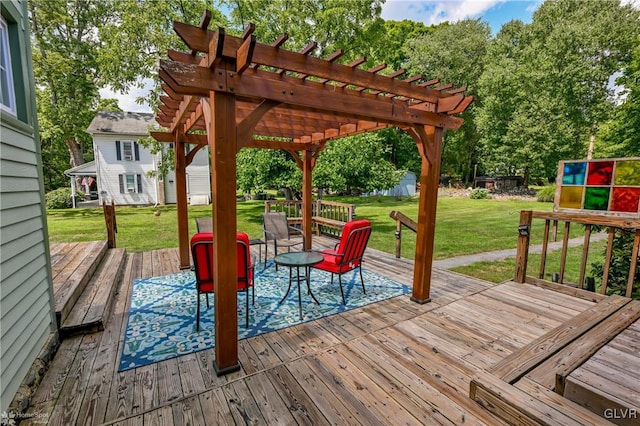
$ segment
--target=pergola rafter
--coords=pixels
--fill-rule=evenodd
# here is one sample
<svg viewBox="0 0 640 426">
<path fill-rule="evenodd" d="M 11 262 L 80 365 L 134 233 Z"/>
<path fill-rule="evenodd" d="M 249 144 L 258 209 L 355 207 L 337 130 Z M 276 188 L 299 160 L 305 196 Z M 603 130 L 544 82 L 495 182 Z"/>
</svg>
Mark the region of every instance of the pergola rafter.
<svg viewBox="0 0 640 426">
<path fill-rule="evenodd" d="M 474 97 L 464 95 L 466 88 L 457 88 L 434 79 L 424 81 L 421 75 L 405 77 L 406 70 L 399 70 L 384 76 L 385 63 L 366 70 L 358 68 L 367 60 L 360 58 L 348 64 L 341 64 L 342 49 L 324 59 L 311 56 L 317 45 L 312 42 L 298 53 L 282 48 L 288 37 L 285 33 L 270 45 L 256 42 L 253 25 L 248 26 L 241 37 L 230 36 L 221 27 L 216 31 L 207 30 L 211 16 L 205 14 L 199 27 L 175 21 L 174 30 L 187 46 L 187 52 L 168 51 L 169 60 L 161 60 L 159 74 L 164 92 L 156 119 L 168 131 L 150 133 L 156 140 L 175 143 L 178 225 L 181 267 L 189 267 L 189 243 L 185 169 L 198 149 L 208 145 L 211 155 L 213 240 L 217 248 L 214 256 L 216 347 L 215 369 L 220 375 L 237 369 L 236 260 L 235 240 L 236 224 L 236 153 L 243 148 L 278 149 L 290 152 L 303 173 L 303 192 L 302 230 L 306 237 L 306 249 L 311 246 L 311 185 L 312 171 L 318 155 L 330 140 L 393 126 L 406 130 L 416 141 L 422 160 L 422 171 L 412 300 L 422 303 L 429 301 L 436 205 L 443 134 L 446 129 L 458 129 L 464 120 L 454 116 L 466 111 Z M 188 153 L 184 144 L 197 145 Z"/>
</svg>

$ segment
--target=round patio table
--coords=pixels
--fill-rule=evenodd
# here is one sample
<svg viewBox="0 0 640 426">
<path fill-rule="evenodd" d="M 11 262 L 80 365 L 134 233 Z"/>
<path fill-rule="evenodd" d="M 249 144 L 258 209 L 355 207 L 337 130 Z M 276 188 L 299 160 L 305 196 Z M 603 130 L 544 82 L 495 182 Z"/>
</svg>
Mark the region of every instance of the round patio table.
<svg viewBox="0 0 640 426">
<path fill-rule="evenodd" d="M 298 290 L 298 299 L 300 320 L 302 320 L 301 292 L 300 283 L 301 278 L 300 273 L 300 269 L 301 267 L 305 268 L 305 274 L 303 278 L 306 278 L 308 292 L 317 305 L 319 303 L 313 294 L 310 287 L 310 267 L 323 261 L 324 257 L 319 253 L 307 251 L 303 251 L 299 252 L 292 252 L 279 254 L 273 258 L 276 264 L 289 267 L 289 285 L 285 294 L 278 304 L 280 304 L 285 300 L 291 290 L 292 276 L 292 269 L 296 267 L 296 274 Z"/>
</svg>

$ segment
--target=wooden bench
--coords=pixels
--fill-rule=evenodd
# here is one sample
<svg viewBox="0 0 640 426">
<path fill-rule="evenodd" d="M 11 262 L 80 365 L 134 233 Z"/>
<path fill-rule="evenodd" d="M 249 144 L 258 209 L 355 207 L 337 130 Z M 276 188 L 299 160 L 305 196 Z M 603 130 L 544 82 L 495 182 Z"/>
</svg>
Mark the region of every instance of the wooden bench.
<svg viewBox="0 0 640 426">
<path fill-rule="evenodd" d="M 533 382 L 527 381 L 527 387 L 514 386 L 487 372 L 478 372 L 471 381 L 469 396 L 493 414 L 511 424 L 536 426 L 541 425 L 554 426 L 559 425 L 607 425 L 612 423 L 580 406 Z"/>
<path fill-rule="evenodd" d="M 607 414 L 602 410 L 594 409 L 610 403 L 610 408 L 618 406 L 613 399 L 606 403 L 594 404 L 585 399 L 588 394 L 577 388 L 571 380 L 571 374 L 612 339 L 640 318 L 640 302 L 614 295 L 604 298 L 590 308 L 521 348 L 497 363 L 485 373 L 476 375 L 470 385 L 470 397 L 490 411 L 508 422 L 522 424 L 611 424 L 603 417 Z M 567 386 L 574 395 L 568 395 Z"/>
<path fill-rule="evenodd" d="M 605 299 L 579 314 L 568 321 L 531 342 L 493 366 L 489 371 L 504 381 L 512 384 L 555 354 L 628 303 L 631 299 L 614 295 Z"/>
<path fill-rule="evenodd" d="M 312 225 L 317 235 L 322 234 L 339 237 L 346 223 L 354 217 L 355 213 L 355 205 L 351 204 L 320 200 L 315 200 L 312 205 Z M 265 203 L 265 212 L 286 212 L 289 224 L 293 226 L 302 224 L 302 200 L 267 200 Z"/>
</svg>

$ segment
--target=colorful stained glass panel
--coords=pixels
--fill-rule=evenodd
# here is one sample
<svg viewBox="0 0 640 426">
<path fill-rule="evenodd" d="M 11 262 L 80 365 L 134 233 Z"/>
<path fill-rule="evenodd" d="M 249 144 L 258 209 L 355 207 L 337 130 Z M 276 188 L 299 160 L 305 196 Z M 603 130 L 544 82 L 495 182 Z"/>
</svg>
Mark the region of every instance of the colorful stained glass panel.
<svg viewBox="0 0 640 426">
<path fill-rule="evenodd" d="M 610 188 L 587 187 L 585 193 L 584 205 L 584 209 L 591 210 L 601 210 L 605 211 L 608 210 L 609 198 L 610 192 Z"/>
<path fill-rule="evenodd" d="M 615 173 L 614 184 L 617 185 L 640 186 L 640 160 L 622 160 L 617 162 L 616 167 Z"/>
<path fill-rule="evenodd" d="M 588 166 L 587 185 L 611 185 L 612 177 L 613 173 L 613 169 L 614 161 L 597 161 L 595 162 L 590 162 Z"/>
<path fill-rule="evenodd" d="M 563 170 L 563 179 L 562 183 L 565 185 L 584 185 L 585 180 L 586 164 L 585 162 L 578 162 L 574 163 L 565 163 Z"/>
<path fill-rule="evenodd" d="M 559 206 L 562 208 L 576 209 L 580 209 L 582 206 L 583 187 L 579 187 L 563 186 L 560 192 L 560 199 Z"/>
<path fill-rule="evenodd" d="M 614 187 L 613 190 L 611 206 L 611 211 L 636 213 L 639 211 L 640 199 L 640 188 L 620 187 Z"/>
</svg>

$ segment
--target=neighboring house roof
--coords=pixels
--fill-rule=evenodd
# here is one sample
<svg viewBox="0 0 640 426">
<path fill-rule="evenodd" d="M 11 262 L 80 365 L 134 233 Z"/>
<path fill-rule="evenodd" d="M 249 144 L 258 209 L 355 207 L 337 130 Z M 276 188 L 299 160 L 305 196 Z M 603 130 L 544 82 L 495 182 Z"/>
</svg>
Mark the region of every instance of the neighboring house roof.
<svg viewBox="0 0 640 426">
<path fill-rule="evenodd" d="M 154 123 L 154 114 L 150 113 L 128 112 L 103 111 L 97 113 L 86 131 L 91 134 L 102 134 L 106 133 L 119 134 L 145 135 L 149 132 L 148 127 Z"/>
<path fill-rule="evenodd" d="M 91 161 L 86 163 L 85 163 L 70 169 L 63 171 L 66 176 L 96 176 L 96 168 L 95 161 Z"/>
</svg>

